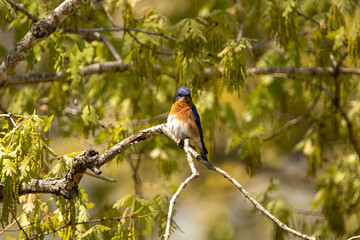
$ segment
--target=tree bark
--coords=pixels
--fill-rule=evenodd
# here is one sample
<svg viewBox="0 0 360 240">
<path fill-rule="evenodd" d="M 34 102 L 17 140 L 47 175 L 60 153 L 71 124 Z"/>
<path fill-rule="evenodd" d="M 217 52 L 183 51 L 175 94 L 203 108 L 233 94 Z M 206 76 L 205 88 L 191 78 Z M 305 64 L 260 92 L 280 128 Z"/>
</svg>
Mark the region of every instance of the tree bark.
<svg viewBox="0 0 360 240">
<path fill-rule="evenodd" d="M 87 1 L 85 0 L 66 0 L 48 15 L 42 19 L 38 21 L 32 26 L 28 32 L 16 45 L 9 53 L 4 59 L 0 65 L 0 88 L 4 85 L 7 80 L 8 76 L 14 69 L 20 61 L 21 61 L 26 57 L 36 44 L 45 39 L 56 30 L 59 25 L 71 14 Z"/>
<path fill-rule="evenodd" d="M 333 68 L 329 67 L 262 67 L 258 68 L 248 68 L 248 73 L 256 75 L 278 75 L 282 74 L 284 75 L 307 76 L 330 76 L 334 74 Z M 6 84 L 7 85 L 17 85 L 33 83 L 51 82 L 56 81 L 60 81 L 65 77 L 64 72 L 61 71 L 53 73 L 49 72 L 37 73 L 24 74 L 11 76 Z M 125 64 L 121 61 L 107 61 L 109 62 L 96 63 L 80 67 L 82 71 L 84 76 L 88 76 L 94 74 L 98 74 L 116 72 L 123 72 L 128 71 L 133 69 L 130 64 Z M 360 69 L 348 68 L 339 68 L 338 71 L 339 74 L 347 74 L 360 75 Z M 210 78 L 212 73 L 212 69 L 206 67 L 205 72 L 205 77 Z M 160 66 L 157 71 L 161 72 Z M 219 72 L 223 71 L 220 67 Z"/>
<path fill-rule="evenodd" d="M 45 193 L 61 195 L 68 199 L 71 199 L 76 197 L 78 193 L 78 187 L 83 175 L 87 169 L 91 170 L 97 175 L 101 175 L 100 167 L 115 158 L 120 153 L 134 144 L 153 136 L 163 133 L 162 129 L 164 124 L 160 124 L 155 126 L 138 132 L 125 139 L 106 151 L 102 154 L 100 154 L 95 150 L 91 149 L 87 150 L 82 153 L 75 156 L 72 162 L 72 165 L 66 174 L 63 178 L 57 178 L 51 177 L 40 179 L 31 179 L 29 182 L 23 183 L 19 186 L 19 196 L 22 195 L 32 193 Z M 0 203 L 3 199 L 3 185 L 0 184 Z"/>
</svg>

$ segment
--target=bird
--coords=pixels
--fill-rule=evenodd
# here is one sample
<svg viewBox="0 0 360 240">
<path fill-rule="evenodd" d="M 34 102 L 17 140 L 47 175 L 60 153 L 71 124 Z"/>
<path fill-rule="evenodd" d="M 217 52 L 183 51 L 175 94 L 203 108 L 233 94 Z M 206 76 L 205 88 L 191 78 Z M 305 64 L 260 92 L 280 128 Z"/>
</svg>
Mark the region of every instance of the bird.
<svg viewBox="0 0 360 240">
<path fill-rule="evenodd" d="M 170 131 L 176 138 L 180 140 L 178 144 L 183 146 L 185 139 L 189 139 L 191 145 L 195 146 L 199 150 L 201 154 L 201 158 L 208 161 L 207 156 L 208 152 L 204 143 L 203 137 L 203 133 L 202 129 L 199 115 L 196 107 L 192 101 L 190 88 L 185 87 L 181 87 L 177 89 L 175 101 L 172 106 L 166 122 L 167 126 Z"/>
</svg>

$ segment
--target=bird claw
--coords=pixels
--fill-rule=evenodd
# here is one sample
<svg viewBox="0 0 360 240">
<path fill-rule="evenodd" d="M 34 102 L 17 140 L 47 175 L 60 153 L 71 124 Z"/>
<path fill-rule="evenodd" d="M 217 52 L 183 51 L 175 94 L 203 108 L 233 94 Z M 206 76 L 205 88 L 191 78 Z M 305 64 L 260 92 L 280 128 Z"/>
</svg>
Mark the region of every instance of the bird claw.
<svg viewBox="0 0 360 240">
<path fill-rule="evenodd" d="M 184 148 L 184 139 L 183 139 L 181 140 L 177 143 L 177 146 L 179 146 L 177 147 Z"/>
</svg>

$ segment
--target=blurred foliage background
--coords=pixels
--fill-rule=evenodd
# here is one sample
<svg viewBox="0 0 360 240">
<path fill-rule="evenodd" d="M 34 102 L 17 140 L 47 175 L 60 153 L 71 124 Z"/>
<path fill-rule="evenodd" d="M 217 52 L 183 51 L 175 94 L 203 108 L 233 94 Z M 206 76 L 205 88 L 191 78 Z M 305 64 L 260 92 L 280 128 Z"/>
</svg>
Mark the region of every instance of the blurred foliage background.
<svg viewBox="0 0 360 240">
<path fill-rule="evenodd" d="M 36 45 L 0 90 L 0 108 L 2 114 L 13 113 L 14 124 L 9 117 L 0 117 L 0 134 L 1 180 L 4 197 L 1 208 L 1 221 L 3 229 L 18 218 L 29 237 L 42 238 L 49 232 L 62 228 L 44 239 L 158 239 L 164 232 L 169 199 L 190 172 L 184 152 L 163 135 L 135 145 L 101 168 L 103 175 L 118 182 L 111 182 L 85 175 L 77 198 L 72 200 L 44 194 L 17 196 L 19 183 L 35 178 L 51 176 L 64 177 L 73 156 L 86 149 L 93 148 L 102 152 L 137 131 L 165 121 L 178 87 L 186 86 L 191 88 L 194 101 L 200 114 L 210 161 L 228 172 L 241 183 L 274 215 L 296 230 L 325 239 L 343 239 L 360 234 L 359 123 L 359 74 L 345 74 L 341 69 L 356 69 L 359 63 L 360 47 L 360 2 L 353 0 L 283 0 L 232 1 L 228 0 L 142 0 L 90 0 L 63 22 L 60 28 L 47 39 Z M 276 228 L 272 222 L 257 212 L 233 186 L 201 165 L 196 165 L 201 176 L 188 186 L 177 201 L 171 239 L 296 239 Z M 50 13 L 62 1 L 24 0 L 0 0 L 0 61 L 29 30 L 34 21 Z M 117 61 L 125 70 L 118 68 L 106 73 L 85 73 L 83 66 Z M 1 233 L 0 239 L 25 238 L 15 223 L 10 230 Z M 35 73 L 62 72 L 61 78 L 45 79 Z M 273 67 L 287 67 L 293 71 L 285 73 Z M 23 76 L 23 82 L 16 81 L 16 76 Z M 26 73 L 34 73 L 32 81 Z M 316 71 L 309 67 L 320 67 Z"/>
</svg>

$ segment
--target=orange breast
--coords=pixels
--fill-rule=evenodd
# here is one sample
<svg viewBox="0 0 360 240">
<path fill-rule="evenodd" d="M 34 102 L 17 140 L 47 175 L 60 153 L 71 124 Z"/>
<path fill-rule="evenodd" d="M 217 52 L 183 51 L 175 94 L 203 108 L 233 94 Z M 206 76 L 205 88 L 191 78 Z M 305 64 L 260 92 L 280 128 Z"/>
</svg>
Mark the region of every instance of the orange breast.
<svg viewBox="0 0 360 240">
<path fill-rule="evenodd" d="M 199 131 L 196 125 L 195 121 L 195 117 L 191 109 L 193 103 L 186 100 L 179 100 L 173 104 L 169 115 L 174 115 L 176 120 L 183 122 L 186 126 L 186 129 L 191 138 L 198 138 L 199 136 Z"/>
</svg>

